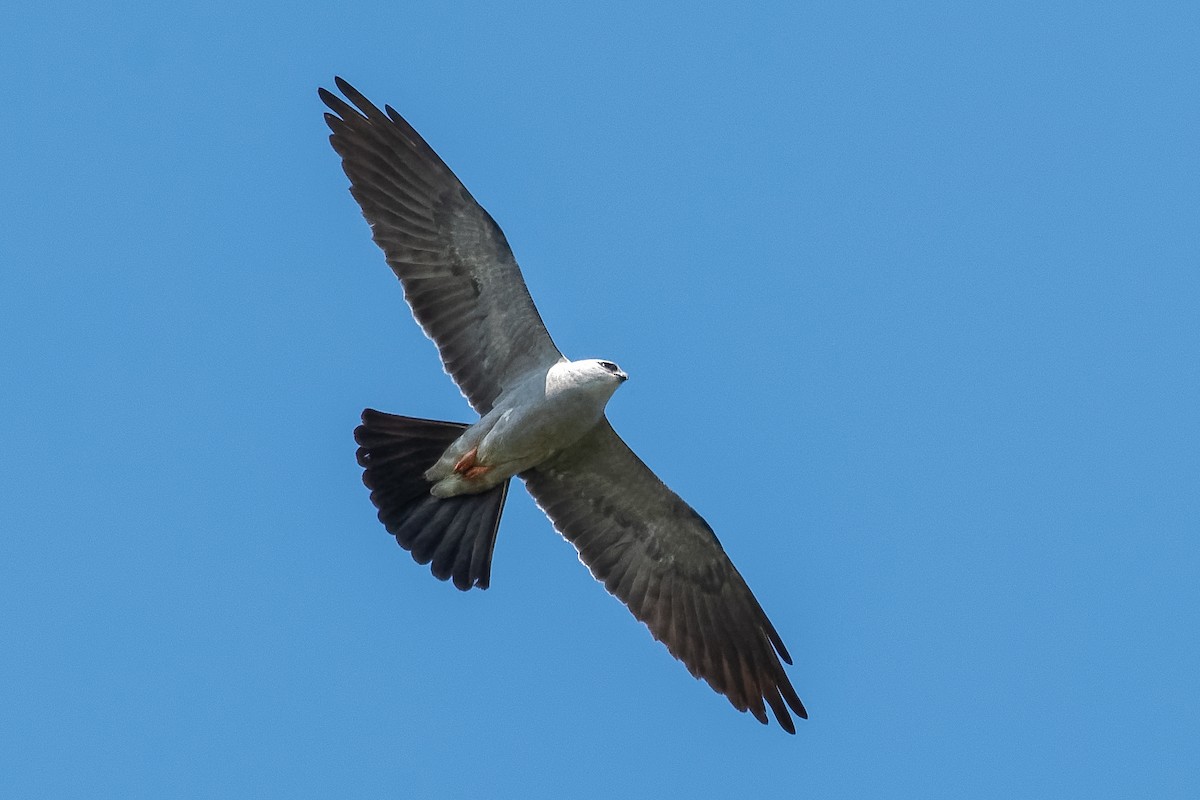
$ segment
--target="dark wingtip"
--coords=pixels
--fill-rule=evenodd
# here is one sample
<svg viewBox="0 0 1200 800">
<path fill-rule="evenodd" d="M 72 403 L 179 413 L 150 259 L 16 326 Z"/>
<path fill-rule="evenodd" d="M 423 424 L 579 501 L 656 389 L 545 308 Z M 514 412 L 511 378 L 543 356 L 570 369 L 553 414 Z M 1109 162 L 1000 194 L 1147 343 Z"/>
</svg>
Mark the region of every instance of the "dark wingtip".
<svg viewBox="0 0 1200 800">
<path fill-rule="evenodd" d="M 339 90 L 358 110 L 364 117 L 378 121 L 386 119 L 376 106 L 352 85 L 340 77 L 335 77 L 335 84 Z"/>
<path fill-rule="evenodd" d="M 778 684 L 778 688 L 782 697 L 790 709 L 798 716 L 803 719 L 807 719 L 808 715 L 803 703 L 788 679 L 784 674 Z"/>
<path fill-rule="evenodd" d="M 780 659 L 789 665 L 792 665 L 792 659 L 778 632 L 766 617 L 765 613 L 762 613 L 761 618 L 762 624 L 762 628 Z"/>
<path fill-rule="evenodd" d="M 802 719 L 808 719 L 808 713 L 802 702 L 789 685 L 782 694 L 788 706 L 795 715 Z M 782 715 L 786 716 L 786 710 L 784 710 Z"/>
<path fill-rule="evenodd" d="M 389 119 L 393 122 L 407 129 L 412 127 L 407 122 L 394 108 L 389 105 L 385 104 L 384 110 Z"/>
</svg>

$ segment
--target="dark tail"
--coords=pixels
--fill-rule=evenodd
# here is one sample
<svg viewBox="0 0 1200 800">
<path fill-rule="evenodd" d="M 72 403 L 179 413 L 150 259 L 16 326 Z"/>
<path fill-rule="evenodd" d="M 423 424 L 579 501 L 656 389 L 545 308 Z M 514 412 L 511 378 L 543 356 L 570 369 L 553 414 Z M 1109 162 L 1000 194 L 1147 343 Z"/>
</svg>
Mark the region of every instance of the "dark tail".
<svg viewBox="0 0 1200 800">
<path fill-rule="evenodd" d="M 364 468 L 363 480 L 378 511 L 378 518 L 419 564 L 431 563 L 432 574 L 442 581 L 452 577 L 455 587 L 465 591 L 476 585 L 483 590 L 489 586 L 492 554 L 509 481 L 483 493 L 439 499 L 430 494 L 430 485 L 423 473 L 437 461 L 449 445 L 468 427 L 462 424 L 404 417 L 367 409 L 362 414 L 362 425 L 355 429 L 358 464 Z"/>
</svg>

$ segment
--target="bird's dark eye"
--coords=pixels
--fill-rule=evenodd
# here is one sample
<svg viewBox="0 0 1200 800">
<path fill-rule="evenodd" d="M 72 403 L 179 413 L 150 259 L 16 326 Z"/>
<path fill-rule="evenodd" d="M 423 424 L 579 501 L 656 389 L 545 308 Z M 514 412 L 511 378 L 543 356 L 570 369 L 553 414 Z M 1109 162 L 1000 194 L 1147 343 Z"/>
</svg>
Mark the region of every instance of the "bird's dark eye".
<svg viewBox="0 0 1200 800">
<path fill-rule="evenodd" d="M 608 361 L 599 361 L 600 366 L 610 372 L 615 373 L 619 372 L 619 367 L 615 363 Z"/>
</svg>

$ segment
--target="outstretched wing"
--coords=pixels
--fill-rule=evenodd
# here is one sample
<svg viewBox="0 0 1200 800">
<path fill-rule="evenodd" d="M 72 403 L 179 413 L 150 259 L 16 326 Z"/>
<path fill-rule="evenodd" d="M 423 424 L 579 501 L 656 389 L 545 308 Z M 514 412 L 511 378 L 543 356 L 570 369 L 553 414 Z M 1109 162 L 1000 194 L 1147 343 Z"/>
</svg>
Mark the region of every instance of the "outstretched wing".
<svg viewBox="0 0 1200 800">
<path fill-rule="evenodd" d="M 765 706 L 770 706 L 779 724 L 790 733 L 796 732 L 788 708 L 804 719 L 807 715 L 779 660 L 792 663 L 783 642 L 706 522 L 676 494 L 667 488 L 603 420 L 592 432 L 551 461 L 521 475 L 533 497 L 563 535 L 575 545 L 584 564 L 696 677 L 704 679 L 741 711 L 749 710 L 760 722 L 767 723 Z"/>
<path fill-rule="evenodd" d="M 416 131 L 393 109 L 385 105 L 386 115 L 344 80 L 336 78 L 337 87 L 355 107 L 322 88 L 318 95 L 335 114 L 325 113 L 333 147 L 340 156 L 354 196 L 390 266 L 399 278 L 416 320 L 437 347 L 446 370 L 478 413 L 486 414 L 501 391 L 534 368 L 545 368 L 562 358 L 543 324 L 501 229 Z"/>
</svg>

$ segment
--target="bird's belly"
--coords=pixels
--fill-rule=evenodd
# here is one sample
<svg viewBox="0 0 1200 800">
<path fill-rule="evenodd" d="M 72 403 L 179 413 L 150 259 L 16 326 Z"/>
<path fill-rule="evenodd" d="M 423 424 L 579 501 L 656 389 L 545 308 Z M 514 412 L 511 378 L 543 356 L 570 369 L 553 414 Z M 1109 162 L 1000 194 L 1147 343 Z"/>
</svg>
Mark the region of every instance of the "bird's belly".
<svg viewBox="0 0 1200 800">
<path fill-rule="evenodd" d="M 573 397 L 568 394 L 542 399 L 539 403 L 506 411 L 479 444 L 478 456 L 481 463 L 493 465 L 513 474 L 533 467 L 575 442 L 591 429 L 601 417 L 603 409 L 586 397 Z"/>
</svg>

